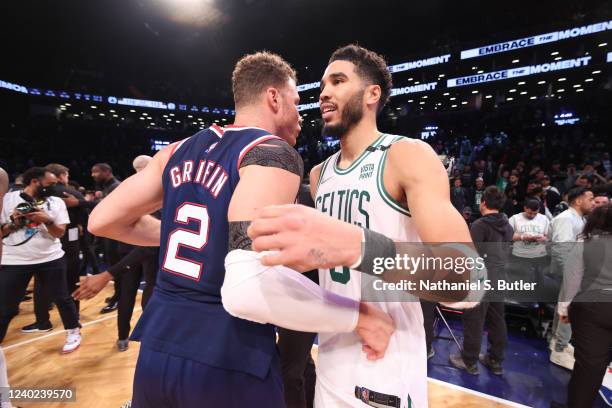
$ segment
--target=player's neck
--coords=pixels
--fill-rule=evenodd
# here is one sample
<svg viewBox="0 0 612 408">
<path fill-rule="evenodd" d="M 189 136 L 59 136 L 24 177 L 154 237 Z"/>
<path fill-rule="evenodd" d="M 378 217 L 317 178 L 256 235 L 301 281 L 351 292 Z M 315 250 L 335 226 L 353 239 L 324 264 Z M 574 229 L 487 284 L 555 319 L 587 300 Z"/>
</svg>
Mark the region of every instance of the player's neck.
<svg viewBox="0 0 612 408">
<path fill-rule="evenodd" d="M 345 134 L 340 140 L 342 160 L 350 162 L 354 160 L 381 135 L 377 128 L 375 121 L 362 120 Z"/>
<path fill-rule="evenodd" d="M 584 214 L 583 213 L 578 205 L 570 205 L 570 208 L 573 208 L 576 213 L 580 216 L 584 216 Z"/>
<path fill-rule="evenodd" d="M 257 127 L 265 130 L 272 133 L 275 133 L 275 127 L 273 121 L 266 119 L 266 115 L 262 115 L 254 110 L 246 110 L 236 112 L 235 119 L 233 125 L 243 127 Z"/>
</svg>

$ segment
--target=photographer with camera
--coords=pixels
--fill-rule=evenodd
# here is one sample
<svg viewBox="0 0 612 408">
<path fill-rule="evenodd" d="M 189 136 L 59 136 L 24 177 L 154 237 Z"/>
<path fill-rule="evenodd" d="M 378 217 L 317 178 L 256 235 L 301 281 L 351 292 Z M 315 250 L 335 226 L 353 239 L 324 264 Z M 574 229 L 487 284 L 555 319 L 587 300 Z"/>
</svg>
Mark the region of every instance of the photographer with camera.
<svg viewBox="0 0 612 408">
<path fill-rule="evenodd" d="M 72 293 L 78 287 L 81 265 L 79 254 L 81 250 L 80 239 L 87 221 L 88 214 L 84 207 L 78 206 L 71 207 L 67 205 L 67 209 L 70 222 L 66 227 L 66 232 L 60 239 L 65 254 L 66 266 L 67 287 L 68 293 Z M 62 198 L 66 204 L 65 198 L 68 194 L 78 199 L 84 199 L 83 195 L 69 185 L 69 170 L 67 167 L 57 163 L 50 163 L 45 168 L 56 176 L 58 181 L 55 187 L 57 197 Z M 36 283 L 34 293 L 34 303 L 41 302 L 45 302 L 49 303 L 50 300 L 40 292 L 38 283 Z M 36 331 L 36 324 L 26 326 L 21 330 L 25 332 Z M 78 315 L 80 308 L 79 301 L 75 301 Z M 36 320 L 48 320 L 48 318 Z"/>
<path fill-rule="evenodd" d="M 59 238 L 63 236 L 70 221 L 65 204 L 56 194 L 57 177 L 43 167 L 32 167 L 23 174 L 25 188 L 22 192 L 16 191 L 6 194 L 3 200 L 3 208 L 0 217 L 1 226 L 0 230 L 3 240 L 3 253 L 0 269 L 0 342 L 4 339 L 9 323 L 18 312 L 18 306 L 33 275 L 39 281 L 42 289 L 57 306 L 64 326 L 67 331 L 67 337 L 62 352 L 67 353 L 74 351 L 79 347 L 81 340 L 79 325 L 75 304 L 67 291 L 66 276 L 66 262 Z M 47 315 L 47 305 L 38 303 L 35 307 L 38 329 L 43 330 L 51 325 L 49 321 L 42 321 L 37 318 Z"/>
</svg>

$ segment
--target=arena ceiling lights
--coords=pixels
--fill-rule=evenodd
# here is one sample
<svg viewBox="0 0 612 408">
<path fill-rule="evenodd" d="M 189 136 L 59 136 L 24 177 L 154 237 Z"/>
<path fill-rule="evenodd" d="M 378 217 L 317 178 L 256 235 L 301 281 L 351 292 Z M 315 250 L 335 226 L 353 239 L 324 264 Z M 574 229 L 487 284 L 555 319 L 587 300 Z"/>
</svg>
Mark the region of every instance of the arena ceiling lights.
<svg viewBox="0 0 612 408">
<path fill-rule="evenodd" d="M 234 109 L 220 108 L 212 108 L 190 104 L 176 104 L 172 102 L 167 102 L 111 96 L 107 97 L 96 95 L 73 92 L 48 90 L 33 88 L 0 80 L 0 87 L 16 92 L 30 95 L 51 97 L 84 102 L 95 102 L 134 107 L 186 112 L 187 113 L 205 113 L 230 116 L 235 114 Z M 486 73 L 481 69 L 474 75 L 448 79 L 446 82 L 447 88 L 451 88 L 525 76 L 584 67 L 591 63 L 591 56 L 563 60 L 556 50 L 550 54 L 555 57 L 553 62 L 514 68 Z M 462 51 L 460 55 L 461 60 L 526 48 L 605 31 L 612 30 L 612 20 L 524 38 Z M 451 53 L 388 66 L 389 71 L 393 74 L 426 67 L 448 63 L 451 58 Z M 408 94 L 426 92 L 431 92 L 441 89 L 439 82 L 436 81 L 422 84 L 416 82 L 412 85 L 392 89 L 391 97 Z M 298 92 L 303 92 L 320 87 L 320 81 L 298 85 Z M 302 111 L 319 108 L 319 102 L 298 105 L 298 110 Z M 192 2 L 196 0 L 176 0 L 176 4 L 168 0 L 162 1 L 176 5 L 181 2 Z M 612 52 L 608 52 L 605 59 L 607 63 L 612 62 Z M 203 4 L 215 8 L 211 0 L 206 0 Z M 607 42 L 601 42 L 598 47 L 607 47 Z M 444 78 L 446 74 L 438 74 L 438 81 Z M 513 58 L 512 63 L 516 64 L 521 61 Z M 471 70 L 476 70 L 475 65 Z"/>
</svg>

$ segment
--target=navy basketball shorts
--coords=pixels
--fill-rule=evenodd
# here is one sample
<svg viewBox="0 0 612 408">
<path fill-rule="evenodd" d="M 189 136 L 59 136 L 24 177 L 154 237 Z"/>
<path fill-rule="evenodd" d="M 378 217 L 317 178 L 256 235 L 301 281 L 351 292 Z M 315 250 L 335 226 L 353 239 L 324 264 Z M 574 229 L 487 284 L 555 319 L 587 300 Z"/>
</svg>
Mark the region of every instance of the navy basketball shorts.
<svg viewBox="0 0 612 408">
<path fill-rule="evenodd" d="M 133 387 L 132 408 L 203 408 L 211 407 L 236 408 L 252 407 L 284 408 L 283 385 L 281 376 L 278 356 L 275 356 L 266 378 L 262 379 L 246 373 L 213 367 L 200 362 L 141 347 L 136 368 Z"/>
</svg>

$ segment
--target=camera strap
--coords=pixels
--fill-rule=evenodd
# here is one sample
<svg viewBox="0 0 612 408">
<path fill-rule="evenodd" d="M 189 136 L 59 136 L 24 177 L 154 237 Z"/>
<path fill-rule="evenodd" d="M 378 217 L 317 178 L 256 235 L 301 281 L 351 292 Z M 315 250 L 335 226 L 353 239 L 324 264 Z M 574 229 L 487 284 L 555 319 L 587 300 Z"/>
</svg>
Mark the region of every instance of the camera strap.
<svg viewBox="0 0 612 408">
<path fill-rule="evenodd" d="M 3 242 L 2 246 L 13 247 L 17 247 L 25 244 L 35 236 L 39 231 L 40 230 L 36 229 L 35 232 L 23 241 L 20 243 L 11 245 Z M 9 236 L 5 237 L 4 236 L 3 241 L 8 237 Z"/>
</svg>

